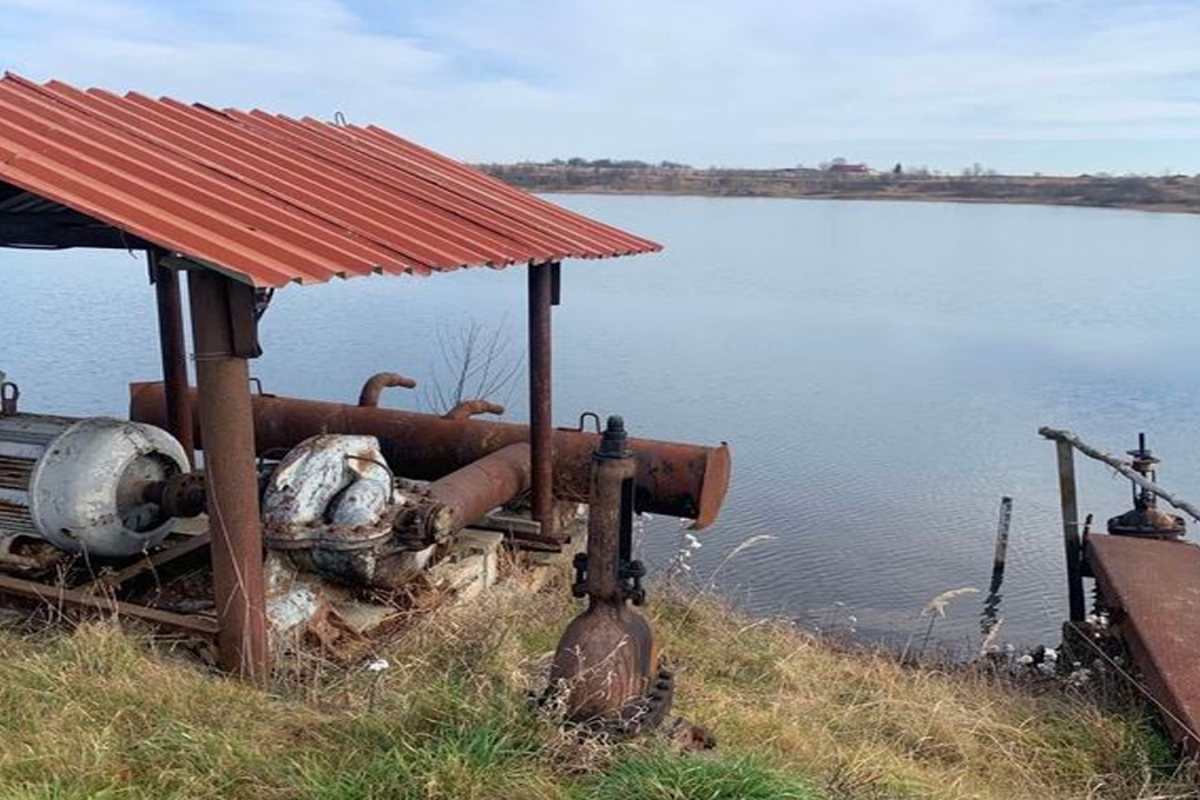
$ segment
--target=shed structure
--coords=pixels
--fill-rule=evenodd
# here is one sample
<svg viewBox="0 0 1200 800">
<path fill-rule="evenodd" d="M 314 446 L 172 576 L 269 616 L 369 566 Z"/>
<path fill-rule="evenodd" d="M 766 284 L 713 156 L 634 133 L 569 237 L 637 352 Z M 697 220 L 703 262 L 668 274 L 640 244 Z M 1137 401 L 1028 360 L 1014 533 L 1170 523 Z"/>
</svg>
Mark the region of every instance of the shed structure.
<svg viewBox="0 0 1200 800">
<path fill-rule="evenodd" d="M 221 664 L 254 679 L 267 671 L 262 555 L 248 361 L 260 354 L 256 323 L 277 288 L 370 274 L 425 275 L 470 267 L 528 266 L 529 364 L 533 513 L 544 537 L 553 538 L 551 436 L 551 309 L 559 299 L 559 264 L 569 258 L 605 258 L 657 251 L 660 245 L 549 203 L 375 126 L 344 125 L 254 111 L 241 111 L 94 89 L 81 90 L 56 80 L 39 84 L 8 72 L 0 82 L 0 246 L 24 248 L 90 247 L 145 250 L 157 295 L 160 339 L 171 431 L 191 454 L 192 432 L 179 273 L 188 275 L 199 418 L 204 444 Z"/>
</svg>

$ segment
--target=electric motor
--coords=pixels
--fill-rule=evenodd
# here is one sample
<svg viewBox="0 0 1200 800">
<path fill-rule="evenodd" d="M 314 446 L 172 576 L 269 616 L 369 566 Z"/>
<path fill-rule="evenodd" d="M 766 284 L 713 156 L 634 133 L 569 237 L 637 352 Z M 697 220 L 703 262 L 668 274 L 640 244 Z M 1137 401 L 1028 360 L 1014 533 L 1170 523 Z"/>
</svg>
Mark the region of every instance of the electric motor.
<svg viewBox="0 0 1200 800">
<path fill-rule="evenodd" d="M 65 551 L 104 557 L 133 556 L 158 543 L 170 532 L 173 520 L 146 489 L 189 470 L 186 454 L 179 442 L 167 432 L 150 425 L 109 418 L 75 418 L 20 413 L 0 415 L 0 540 L 21 536 L 45 540 Z"/>
</svg>

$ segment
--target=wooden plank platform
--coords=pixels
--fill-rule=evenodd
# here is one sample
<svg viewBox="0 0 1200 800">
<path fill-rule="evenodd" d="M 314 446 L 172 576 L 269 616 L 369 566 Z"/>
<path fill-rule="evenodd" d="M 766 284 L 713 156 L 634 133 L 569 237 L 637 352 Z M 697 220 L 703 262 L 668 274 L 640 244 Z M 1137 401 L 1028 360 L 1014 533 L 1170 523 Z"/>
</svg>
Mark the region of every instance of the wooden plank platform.
<svg viewBox="0 0 1200 800">
<path fill-rule="evenodd" d="M 1192 754 L 1200 752 L 1200 634 L 1200 547 L 1184 541 L 1167 541 L 1124 536 L 1095 535 L 1088 538 L 1085 556 L 1106 602 L 1115 612 L 1114 621 L 1152 695 L 1169 711 L 1164 720 L 1177 742 Z"/>
</svg>

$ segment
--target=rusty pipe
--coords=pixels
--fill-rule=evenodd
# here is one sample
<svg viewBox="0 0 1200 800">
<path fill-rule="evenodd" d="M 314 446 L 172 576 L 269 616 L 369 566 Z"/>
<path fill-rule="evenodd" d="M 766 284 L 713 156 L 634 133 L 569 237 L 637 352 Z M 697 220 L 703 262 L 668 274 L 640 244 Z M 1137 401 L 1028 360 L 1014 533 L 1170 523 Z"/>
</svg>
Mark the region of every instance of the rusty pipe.
<svg viewBox="0 0 1200 800">
<path fill-rule="evenodd" d="M 436 480 L 508 445 L 530 440 L 527 425 L 477 420 L 447 420 L 434 415 L 395 409 L 373 408 L 268 395 L 254 395 L 253 402 L 256 443 L 258 454 L 285 452 L 311 436 L 324 433 L 373 435 L 380 439 L 384 455 L 396 473 L 413 479 Z M 729 486 L 731 460 L 728 445 L 713 447 L 633 438 L 628 444 L 637 456 L 635 510 L 693 519 L 697 530 L 709 526 L 717 517 Z M 569 430 L 554 431 L 555 493 L 560 499 L 587 503 L 590 494 L 592 453 L 600 443 L 599 434 Z M 162 426 L 166 418 L 162 383 L 131 383 L 130 419 Z M 204 446 L 197 431 L 197 447 Z"/>
<path fill-rule="evenodd" d="M 504 406 L 498 405 L 482 399 L 468 400 L 460 402 L 442 416 L 446 420 L 461 420 L 468 419 L 474 416 L 485 414 L 500 415 L 505 412 Z"/>
<path fill-rule="evenodd" d="M 506 503 L 529 488 L 531 479 L 530 446 L 526 443 L 516 443 L 491 453 L 430 484 L 428 488 L 430 498 L 441 507 L 434 519 L 432 531 L 436 541 L 441 541 L 453 535 L 495 508 Z"/>
<path fill-rule="evenodd" d="M 416 381 L 394 372 L 380 372 L 370 377 L 364 384 L 361 390 L 358 403 L 359 407 L 378 407 L 380 395 L 385 388 L 400 387 L 413 390 L 417 385 Z"/>
<path fill-rule="evenodd" d="M 636 463 L 632 453 L 625 449 L 626 439 L 605 436 L 593 457 L 593 479 L 588 520 L 587 569 L 586 592 L 593 602 L 619 603 L 624 601 L 620 572 L 622 557 L 621 539 L 623 518 L 627 509 L 623 503 L 627 483 L 636 476 Z M 610 430 L 615 430 L 613 419 L 618 427 L 623 424 L 618 417 L 613 417 L 609 424 Z M 622 427 L 619 434 L 624 438 L 624 431 Z"/>
</svg>

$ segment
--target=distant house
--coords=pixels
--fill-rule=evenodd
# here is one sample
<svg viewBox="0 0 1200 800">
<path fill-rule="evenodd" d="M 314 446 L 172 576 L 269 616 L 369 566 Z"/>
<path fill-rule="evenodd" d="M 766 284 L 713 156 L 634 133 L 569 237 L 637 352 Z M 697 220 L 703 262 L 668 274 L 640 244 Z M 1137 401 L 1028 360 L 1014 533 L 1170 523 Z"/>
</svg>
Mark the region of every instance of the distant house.
<svg viewBox="0 0 1200 800">
<path fill-rule="evenodd" d="M 871 170 L 866 164 L 858 163 L 840 163 L 835 161 L 827 167 L 827 172 L 837 174 L 869 174 Z"/>
</svg>

